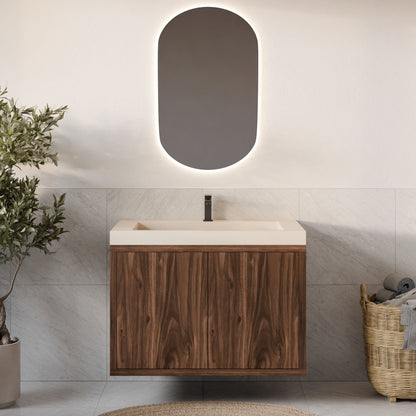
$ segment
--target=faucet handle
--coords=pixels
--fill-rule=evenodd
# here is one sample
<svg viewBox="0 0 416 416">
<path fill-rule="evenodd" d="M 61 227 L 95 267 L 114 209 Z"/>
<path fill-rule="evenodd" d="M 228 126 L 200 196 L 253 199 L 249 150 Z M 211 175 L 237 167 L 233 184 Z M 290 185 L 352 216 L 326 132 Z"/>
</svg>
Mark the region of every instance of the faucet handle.
<svg viewBox="0 0 416 416">
<path fill-rule="evenodd" d="M 205 204 L 204 215 L 204 221 L 212 221 L 212 196 L 210 195 L 205 195 L 205 199 L 204 206 Z"/>
</svg>

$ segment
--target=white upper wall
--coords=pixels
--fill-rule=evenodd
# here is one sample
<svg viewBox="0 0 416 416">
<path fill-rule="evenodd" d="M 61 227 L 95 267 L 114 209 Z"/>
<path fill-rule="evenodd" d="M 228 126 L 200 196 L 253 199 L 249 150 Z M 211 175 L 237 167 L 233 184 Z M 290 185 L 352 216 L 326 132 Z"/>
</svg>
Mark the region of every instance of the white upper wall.
<svg viewBox="0 0 416 416">
<path fill-rule="evenodd" d="M 0 0 L 2 27 L 0 39 L 0 85 L 7 85 L 12 96 L 18 97 L 20 105 L 47 104 L 54 106 L 68 104 L 70 109 L 55 136 L 60 157 L 60 166 L 43 169 L 41 184 L 46 187 L 360 187 L 416 187 L 416 0 L 232 0 L 219 2 L 172 0 Z M 175 15 L 187 9 L 201 6 L 215 6 L 229 9 L 241 15 L 252 25 L 259 39 L 260 69 L 259 132 L 257 144 L 251 154 L 240 163 L 224 170 L 204 172 L 182 166 L 170 159 L 159 144 L 157 108 L 157 39 L 164 25 Z"/>
</svg>

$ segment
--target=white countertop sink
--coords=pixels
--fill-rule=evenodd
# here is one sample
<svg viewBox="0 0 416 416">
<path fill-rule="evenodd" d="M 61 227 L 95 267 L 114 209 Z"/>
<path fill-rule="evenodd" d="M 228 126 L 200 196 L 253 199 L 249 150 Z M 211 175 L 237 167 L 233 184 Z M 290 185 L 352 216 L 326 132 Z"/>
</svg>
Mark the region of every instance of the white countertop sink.
<svg viewBox="0 0 416 416">
<path fill-rule="evenodd" d="M 215 220 L 211 222 L 196 221 L 156 220 L 123 220 L 118 222 L 110 232 L 110 245 L 306 245 L 306 232 L 297 221 L 292 220 L 270 221 L 241 221 Z"/>
</svg>

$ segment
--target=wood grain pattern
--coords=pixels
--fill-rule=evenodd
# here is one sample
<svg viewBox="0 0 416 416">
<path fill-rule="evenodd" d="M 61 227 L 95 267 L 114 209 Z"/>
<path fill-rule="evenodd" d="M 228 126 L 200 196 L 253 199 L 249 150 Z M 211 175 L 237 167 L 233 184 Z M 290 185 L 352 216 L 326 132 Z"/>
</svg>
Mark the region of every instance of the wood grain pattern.
<svg viewBox="0 0 416 416">
<path fill-rule="evenodd" d="M 246 363 L 248 368 L 298 368 L 300 363 L 298 347 L 299 343 L 299 330 L 300 308 L 297 253 L 248 253 L 247 258 L 247 324 L 245 341 L 247 345 L 248 354 Z"/>
<path fill-rule="evenodd" d="M 300 368 L 304 361 L 304 347 L 299 347 L 300 343 L 304 343 L 303 325 L 304 319 L 303 315 L 304 311 L 300 305 L 303 293 L 300 287 L 305 280 L 299 278 L 299 253 L 246 252 L 242 253 L 209 253 L 209 298 L 208 302 L 209 330 L 209 352 L 208 363 L 210 368 L 283 369 Z"/>
<path fill-rule="evenodd" d="M 207 347 L 206 334 L 207 319 L 206 314 L 206 274 L 203 269 L 204 253 L 178 253 L 126 252 L 117 254 L 116 267 L 117 271 L 116 286 L 116 342 L 114 346 L 116 350 L 114 367 L 118 369 L 129 368 L 167 369 L 172 368 L 206 368 L 206 351 Z"/>
<path fill-rule="evenodd" d="M 208 368 L 246 368 L 246 343 L 244 342 L 246 321 L 246 278 L 245 263 L 246 253 L 220 252 L 218 253 L 209 253 L 208 259 L 208 274 L 209 278 L 208 285 L 208 331 L 209 335 L 208 356 Z"/>
<path fill-rule="evenodd" d="M 302 375 L 306 374 L 305 321 L 306 299 L 306 246 L 111 246 L 110 253 L 111 284 L 110 315 L 111 334 L 110 343 L 111 375 L 192 375 L 199 376 L 220 375 L 229 376 L 252 375 Z"/>
</svg>

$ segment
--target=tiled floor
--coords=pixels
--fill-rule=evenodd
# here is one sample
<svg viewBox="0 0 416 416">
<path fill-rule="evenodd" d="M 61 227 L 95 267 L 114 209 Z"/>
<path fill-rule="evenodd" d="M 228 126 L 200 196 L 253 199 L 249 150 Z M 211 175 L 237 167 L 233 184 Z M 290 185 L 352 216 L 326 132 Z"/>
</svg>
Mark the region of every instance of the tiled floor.
<svg viewBox="0 0 416 416">
<path fill-rule="evenodd" d="M 142 381 L 136 382 L 110 381 L 107 382 L 22 382 L 22 394 L 17 405 L 12 408 L 0 410 L 0 416 L 96 416 L 104 412 L 130 406 L 174 401 L 213 400 L 246 401 L 281 404 L 307 410 L 321 416 L 359 416 L 364 415 L 391 416 L 416 415 L 416 401 L 403 401 L 392 404 L 385 398 L 376 394 L 367 382 L 327 382 L 231 381 Z"/>
</svg>

